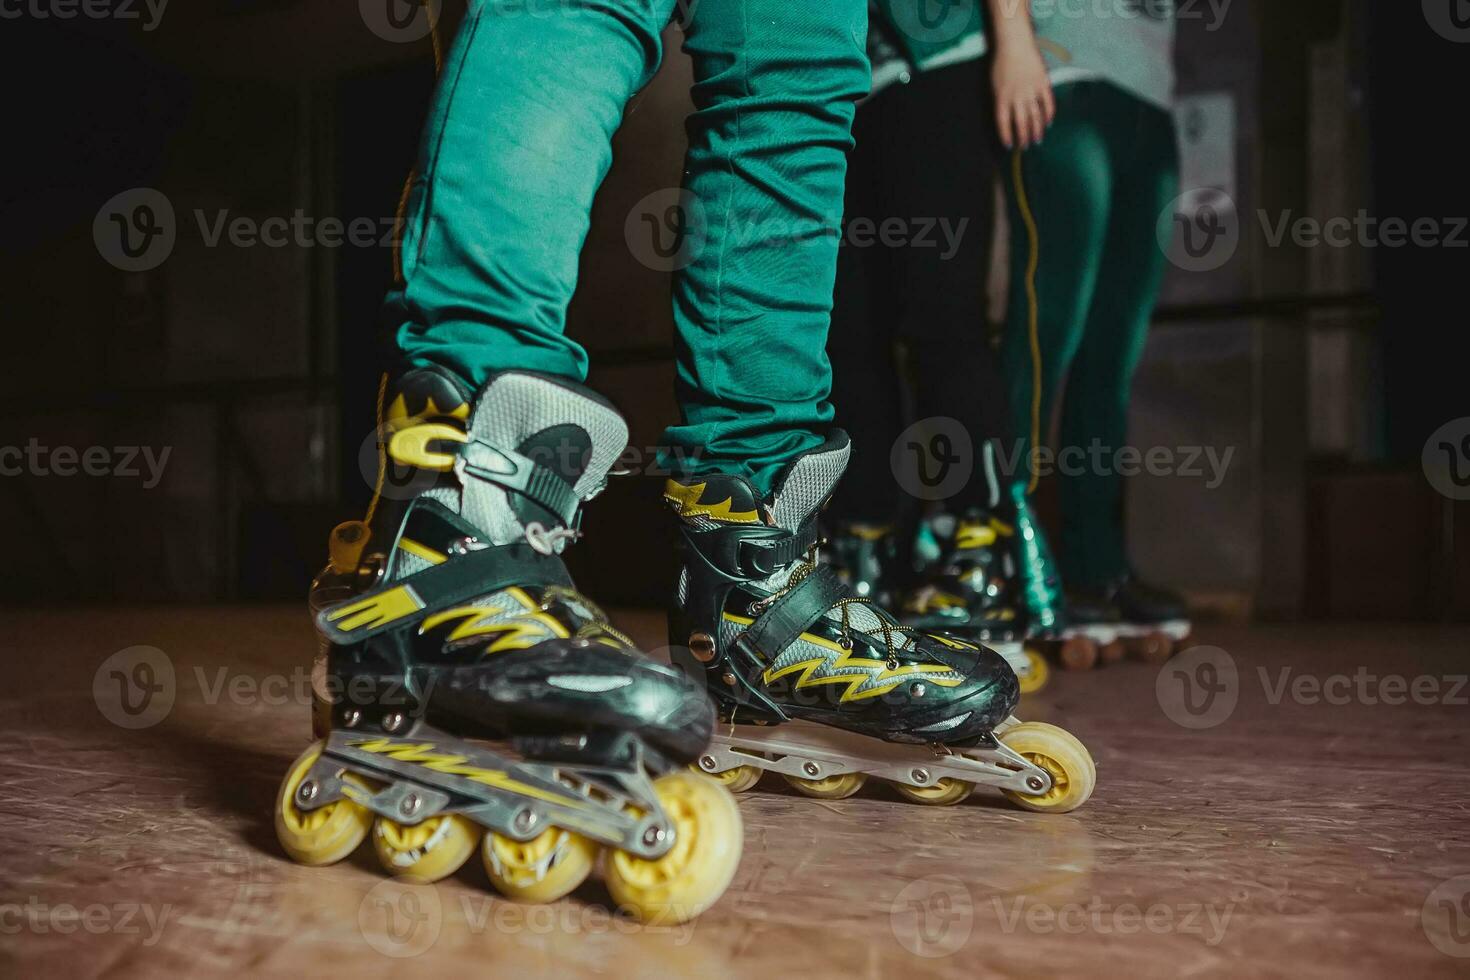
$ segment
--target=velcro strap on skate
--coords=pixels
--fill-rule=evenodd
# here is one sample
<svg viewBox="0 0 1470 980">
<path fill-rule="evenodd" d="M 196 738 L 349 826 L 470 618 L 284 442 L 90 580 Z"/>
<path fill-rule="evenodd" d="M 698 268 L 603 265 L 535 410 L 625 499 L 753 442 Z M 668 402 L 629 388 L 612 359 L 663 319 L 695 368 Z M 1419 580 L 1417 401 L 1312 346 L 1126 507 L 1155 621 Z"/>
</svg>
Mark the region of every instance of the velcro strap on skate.
<svg viewBox="0 0 1470 980">
<path fill-rule="evenodd" d="M 317 614 L 317 625 L 321 634 L 337 645 L 357 644 L 390 630 L 402 628 L 437 612 L 510 587 L 571 586 L 571 579 L 559 557 L 539 553 L 523 542 L 475 550 L 422 570 L 402 580 L 372 590 Z"/>
<path fill-rule="evenodd" d="M 757 618 L 746 631 L 747 638 L 759 651 L 772 658 L 794 642 L 805 631 L 822 618 L 837 602 L 850 594 L 847 585 L 826 565 L 815 568 Z"/>
<path fill-rule="evenodd" d="M 572 485 L 557 473 L 533 459 L 515 451 L 501 449 L 473 437 L 459 448 L 455 469 L 462 482 L 466 475 L 490 482 L 506 490 L 525 496 L 557 517 L 562 525 L 572 527 L 581 502 Z"/>
<path fill-rule="evenodd" d="M 746 538 L 739 542 L 736 553 L 740 573 L 744 578 L 763 579 L 785 566 L 804 557 L 808 551 L 818 544 L 819 535 L 816 517 L 812 514 L 795 532 L 776 537 Z"/>
</svg>

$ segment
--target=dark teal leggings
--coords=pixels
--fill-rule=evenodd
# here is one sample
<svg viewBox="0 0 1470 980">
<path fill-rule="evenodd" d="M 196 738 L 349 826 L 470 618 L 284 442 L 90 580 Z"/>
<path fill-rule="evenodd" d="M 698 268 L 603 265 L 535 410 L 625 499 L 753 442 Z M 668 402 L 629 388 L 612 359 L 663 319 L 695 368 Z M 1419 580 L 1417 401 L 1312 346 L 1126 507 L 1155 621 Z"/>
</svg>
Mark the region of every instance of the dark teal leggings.
<svg viewBox="0 0 1470 980">
<path fill-rule="evenodd" d="M 1143 348 L 1167 261 L 1156 240 L 1157 221 L 1178 193 L 1178 158 L 1172 117 L 1165 111 L 1107 82 L 1076 82 L 1057 87 L 1057 118 L 1041 145 L 1013 156 L 1007 178 L 1010 200 L 1012 276 L 1010 309 L 1002 353 L 1021 450 L 1019 479 L 1034 483 L 1028 462 L 1033 444 L 1047 442 L 1057 400 L 1061 396 L 1057 454 L 1070 447 L 1087 452 L 1095 441 L 1110 451 L 1125 446 L 1131 382 Z M 1128 569 L 1122 517 L 1122 482 L 1111 464 L 1101 471 L 1088 465 L 1080 475 L 1059 471 L 1062 524 L 1059 548 L 1062 577 L 1069 586 L 1094 587 L 1114 580 Z"/>
</svg>

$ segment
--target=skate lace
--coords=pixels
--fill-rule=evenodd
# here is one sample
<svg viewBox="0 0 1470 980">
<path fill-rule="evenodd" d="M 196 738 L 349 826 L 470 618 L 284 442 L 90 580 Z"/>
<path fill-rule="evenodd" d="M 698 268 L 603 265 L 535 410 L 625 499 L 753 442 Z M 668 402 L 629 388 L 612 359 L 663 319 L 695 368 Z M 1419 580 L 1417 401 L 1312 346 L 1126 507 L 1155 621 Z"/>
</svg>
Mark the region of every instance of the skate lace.
<svg viewBox="0 0 1470 980">
<path fill-rule="evenodd" d="M 605 612 L 594 602 L 576 589 L 565 586 L 548 586 L 543 594 L 542 611 L 549 611 L 550 606 L 558 602 L 569 605 L 584 612 L 589 619 L 579 627 L 573 635 L 572 639 L 595 639 L 600 636 L 609 636 L 629 648 L 636 648 L 634 641 L 626 634 L 612 626 Z"/>
<path fill-rule="evenodd" d="M 855 605 L 866 605 L 873 613 L 883 637 L 888 670 L 897 669 L 897 652 L 906 648 L 919 634 L 915 629 L 898 623 L 868 597 L 848 596 L 840 599 L 828 607 L 829 612 L 835 610 L 840 612 L 839 644 L 846 650 L 853 649 L 853 634 L 873 635 L 870 631 L 859 630 L 851 625 L 850 610 Z M 758 615 L 796 587 L 801 581 L 816 570 L 818 564 L 815 545 L 797 564 L 783 586 L 764 598 L 751 604 L 751 613 Z M 901 642 L 896 647 L 894 638 L 900 638 Z"/>
<path fill-rule="evenodd" d="M 524 535 L 531 547 L 539 553 L 549 556 L 560 552 L 568 544 L 579 539 L 583 535 L 580 530 L 563 527 L 548 528 L 538 522 L 531 522 L 525 526 Z"/>
</svg>

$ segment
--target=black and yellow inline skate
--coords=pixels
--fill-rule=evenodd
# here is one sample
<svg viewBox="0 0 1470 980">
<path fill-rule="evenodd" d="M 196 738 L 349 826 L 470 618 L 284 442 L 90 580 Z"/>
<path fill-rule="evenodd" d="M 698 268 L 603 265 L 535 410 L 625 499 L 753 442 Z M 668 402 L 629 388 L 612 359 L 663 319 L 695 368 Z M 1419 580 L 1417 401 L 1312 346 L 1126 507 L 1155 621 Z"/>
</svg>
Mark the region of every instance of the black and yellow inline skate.
<svg viewBox="0 0 1470 980">
<path fill-rule="evenodd" d="M 344 858 L 368 836 L 385 871 L 431 882 L 452 874 L 479 848 L 492 883 L 522 901 L 553 901 L 580 885 L 604 851 L 603 875 L 617 906 L 644 920 L 683 921 L 712 905 L 731 881 L 742 847 L 741 817 L 726 789 L 686 768 L 706 750 L 715 718 L 702 685 L 641 655 L 573 585 L 559 555 L 578 535 L 580 506 L 601 491 L 626 442 L 627 428 L 616 410 L 591 391 L 563 379 L 518 372 L 499 373 L 474 397 L 447 373 L 422 368 L 405 373 L 384 395 L 378 428 L 383 451 L 378 490 L 367 520 L 341 525 L 333 534 L 330 563 L 313 587 L 312 601 L 327 657 L 316 682 L 324 736 L 293 764 L 280 790 L 274 821 L 283 847 L 296 861 L 317 866 Z"/>
<path fill-rule="evenodd" d="M 1004 659 L 982 645 L 905 626 L 866 596 L 860 596 L 818 557 L 817 515 L 846 468 L 850 448 L 846 435 L 835 431 L 824 445 L 797 458 L 782 471 L 770 496 L 763 496 L 745 478 L 725 475 L 669 480 L 665 496 L 678 517 L 686 546 L 670 620 L 671 641 L 701 666 L 722 721 L 710 748 L 699 756 L 699 768 L 721 777 L 732 790 L 749 789 L 765 771 L 778 773 L 805 795 L 835 800 L 854 794 L 870 776 L 884 780 L 910 800 L 934 804 L 956 804 L 980 785 L 995 786 L 1020 807 L 1043 812 L 1069 812 L 1087 801 L 1095 782 L 1094 762 L 1081 742 L 1055 726 L 1017 721 L 1011 714 L 1020 695 L 1016 675 Z"/>
</svg>

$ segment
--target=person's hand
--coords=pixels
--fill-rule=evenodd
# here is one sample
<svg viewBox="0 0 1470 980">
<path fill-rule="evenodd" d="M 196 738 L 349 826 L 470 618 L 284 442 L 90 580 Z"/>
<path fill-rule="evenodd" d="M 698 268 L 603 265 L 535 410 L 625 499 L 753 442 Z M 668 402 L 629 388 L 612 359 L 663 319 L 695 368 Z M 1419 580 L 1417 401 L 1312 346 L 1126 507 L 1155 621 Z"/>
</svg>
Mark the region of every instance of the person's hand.
<svg viewBox="0 0 1470 980">
<path fill-rule="evenodd" d="M 1028 38 L 1026 43 L 1014 43 L 1001 46 L 996 53 L 993 66 L 993 82 L 996 98 L 996 116 L 1000 138 L 1007 150 L 1017 148 L 1026 149 L 1040 142 L 1056 114 L 1054 96 L 1044 61 L 1034 39 Z"/>
</svg>

